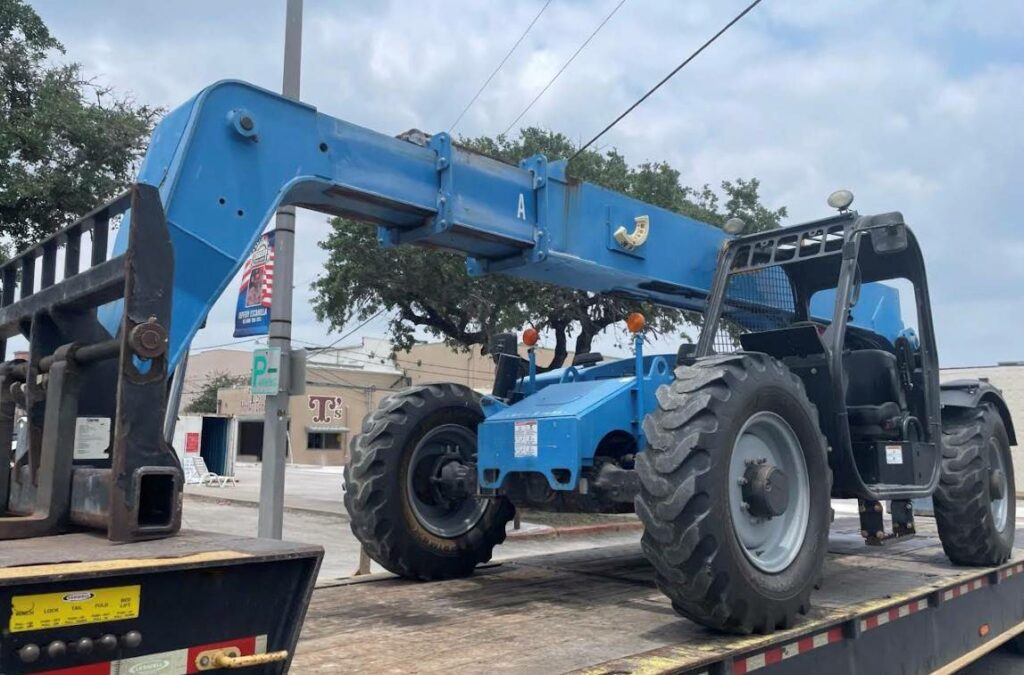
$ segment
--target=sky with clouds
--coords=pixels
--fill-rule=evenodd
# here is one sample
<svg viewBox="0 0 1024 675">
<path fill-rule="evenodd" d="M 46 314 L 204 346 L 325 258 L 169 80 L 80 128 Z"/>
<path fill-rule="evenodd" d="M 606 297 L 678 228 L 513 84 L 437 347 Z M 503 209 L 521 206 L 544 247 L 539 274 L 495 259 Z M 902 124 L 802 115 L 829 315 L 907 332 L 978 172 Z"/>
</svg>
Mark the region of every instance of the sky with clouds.
<svg viewBox="0 0 1024 675">
<path fill-rule="evenodd" d="M 1021 165 L 1024 154 L 1024 3 L 1014 0 L 969 3 L 941 0 L 830 2 L 767 0 L 603 139 L 633 162 L 664 159 L 682 171 L 684 183 L 695 185 L 751 176 L 761 179 L 764 202 L 790 208 L 789 224 L 826 215 L 825 196 L 838 187 L 853 189 L 861 212 L 902 211 L 919 236 L 927 259 L 942 365 L 972 365 L 1024 359 L 1024 226 L 1020 223 Z M 391 135 L 413 127 L 434 132 L 448 127 L 542 6 L 544 0 L 488 1 L 477 0 L 357 1 L 305 0 L 302 98 L 324 112 Z M 75 61 L 83 63 L 86 73 L 142 102 L 173 108 L 207 84 L 222 78 L 239 78 L 279 90 L 285 0 L 179 0 L 175 2 L 30 0 Z M 596 132 L 746 5 L 746 1 L 628 0 L 519 124 L 545 126 L 583 140 Z M 459 125 L 455 133 L 492 136 L 504 130 L 619 0 L 555 0 Z M 309 286 L 324 258 L 316 243 L 328 232 L 324 215 L 299 212 L 295 337 L 321 345 L 334 339 L 311 315 Z M 230 342 L 234 293 L 218 302 L 195 346 Z M 379 321 L 363 331 L 381 333 Z"/>
</svg>

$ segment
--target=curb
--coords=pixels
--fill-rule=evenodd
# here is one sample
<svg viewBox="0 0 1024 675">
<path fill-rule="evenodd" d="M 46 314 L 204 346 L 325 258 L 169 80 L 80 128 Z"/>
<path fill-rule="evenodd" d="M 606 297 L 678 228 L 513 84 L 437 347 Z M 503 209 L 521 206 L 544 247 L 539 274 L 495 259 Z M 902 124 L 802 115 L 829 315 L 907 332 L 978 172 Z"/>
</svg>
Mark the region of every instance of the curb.
<svg viewBox="0 0 1024 675">
<path fill-rule="evenodd" d="M 643 525 L 638 521 L 616 522 L 569 526 L 542 526 L 529 530 L 509 530 L 505 541 L 540 540 L 635 531 L 643 530 Z M 244 507 L 258 508 L 258 502 L 204 494 L 185 493 L 184 498 L 212 504 L 225 503 Z M 306 507 L 284 505 L 284 512 L 300 513 L 336 517 L 348 523 L 349 518 L 346 513 Z"/>
<path fill-rule="evenodd" d="M 255 501 L 210 495 L 190 493 L 184 493 L 185 498 L 207 503 L 218 504 L 225 503 L 244 507 L 255 508 L 259 508 L 259 502 Z M 349 520 L 348 515 L 343 510 L 338 512 L 330 511 L 320 508 L 315 508 L 299 506 L 293 506 L 285 505 L 283 508 L 284 512 L 300 513 L 335 517 L 339 518 L 346 522 Z"/>
<path fill-rule="evenodd" d="M 622 532 L 640 531 L 644 528 L 640 521 L 624 521 L 626 522 L 604 523 L 558 527 L 547 527 L 531 531 L 512 531 L 507 535 L 506 540 L 517 540 L 550 539 Z"/>
</svg>

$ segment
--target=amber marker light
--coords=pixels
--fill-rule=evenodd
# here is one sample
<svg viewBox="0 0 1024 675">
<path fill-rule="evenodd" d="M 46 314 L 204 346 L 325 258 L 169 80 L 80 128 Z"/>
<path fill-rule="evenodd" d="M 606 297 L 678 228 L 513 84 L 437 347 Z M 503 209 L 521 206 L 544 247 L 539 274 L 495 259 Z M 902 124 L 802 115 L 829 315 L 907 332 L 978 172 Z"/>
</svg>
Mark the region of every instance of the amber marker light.
<svg viewBox="0 0 1024 675">
<path fill-rule="evenodd" d="M 628 314 L 625 320 L 627 327 L 630 332 L 635 334 L 640 332 L 644 329 L 646 322 L 644 315 L 638 312 Z"/>
<path fill-rule="evenodd" d="M 531 348 L 536 345 L 539 339 L 539 332 L 533 327 L 525 329 L 522 336 L 523 343 Z"/>
</svg>

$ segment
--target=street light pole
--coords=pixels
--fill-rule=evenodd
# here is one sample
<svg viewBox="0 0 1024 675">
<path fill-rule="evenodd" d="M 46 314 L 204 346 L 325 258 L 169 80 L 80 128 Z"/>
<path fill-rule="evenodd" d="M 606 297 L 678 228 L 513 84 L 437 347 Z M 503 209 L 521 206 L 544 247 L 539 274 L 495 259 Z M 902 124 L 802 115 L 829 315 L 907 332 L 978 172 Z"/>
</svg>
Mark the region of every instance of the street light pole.
<svg viewBox="0 0 1024 675">
<path fill-rule="evenodd" d="M 274 234 L 274 275 L 268 347 L 280 349 L 280 390 L 275 394 L 267 396 L 265 409 L 258 528 L 259 537 L 282 539 L 287 436 L 288 432 L 290 389 L 290 362 L 294 253 L 295 207 L 285 206 L 279 209 L 276 215 Z M 282 92 L 287 98 L 298 99 L 300 90 L 301 51 L 303 0 L 287 0 Z"/>
</svg>

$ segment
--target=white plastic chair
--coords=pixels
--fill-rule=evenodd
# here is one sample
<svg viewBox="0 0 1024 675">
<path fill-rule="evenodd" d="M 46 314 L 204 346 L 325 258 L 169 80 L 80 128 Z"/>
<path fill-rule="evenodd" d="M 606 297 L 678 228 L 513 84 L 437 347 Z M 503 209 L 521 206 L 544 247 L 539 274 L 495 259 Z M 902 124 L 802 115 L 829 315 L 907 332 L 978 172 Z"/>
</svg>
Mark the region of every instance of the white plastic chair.
<svg viewBox="0 0 1024 675">
<path fill-rule="evenodd" d="M 196 456 L 192 458 L 196 470 L 199 475 L 199 484 L 214 487 L 224 487 L 228 485 L 237 486 L 237 479 L 233 476 L 222 476 L 209 470 L 204 459 L 200 456 Z"/>
</svg>

